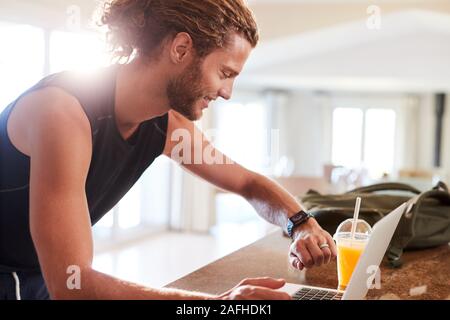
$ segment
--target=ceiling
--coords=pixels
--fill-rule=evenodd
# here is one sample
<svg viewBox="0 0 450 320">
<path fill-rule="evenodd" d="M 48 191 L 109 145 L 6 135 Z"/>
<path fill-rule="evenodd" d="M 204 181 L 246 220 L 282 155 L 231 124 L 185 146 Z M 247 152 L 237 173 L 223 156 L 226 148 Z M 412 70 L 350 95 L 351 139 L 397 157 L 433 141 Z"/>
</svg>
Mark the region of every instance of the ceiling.
<svg viewBox="0 0 450 320">
<path fill-rule="evenodd" d="M 244 72 L 238 81 L 244 86 L 273 87 L 324 90 L 330 89 L 353 90 L 397 90 L 412 91 L 449 90 L 450 74 L 448 59 L 450 52 L 449 42 L 450 0 L 381 0 L 375 1 L 353 0 L 254 0 L 249 2 L 258 22 L 262 41 L 251 57 Z M 68 16 L 67 9 L 75 4 L 72 0 L 0 0 L 0 20 L 8 20 L 33 24 L 48 28 L 65 28 Z M 377 4 L 381 11 L 382 30 L 370 32 L 365 25 L 368 17 L 367 9 L 373 3 Z M 79 8 L 85 25 L 91 18 L 93 9 L 99 6 L 100 0 L 80 0 L 75 3 Z"/>
<path fill-rule="evenodd" d="M 400 91 L 412 91 L 417 92 L 443 90 L 450 91 L 450 21 L 450 15 L 422 10 L 411 10 L 384 15 L 380 30 L 369 30 L 366 26 L 366 19 L 277 39 L 261 44 L 252 54 L 238 83 L 242 86 L 321 90 Z"/>
</svg>

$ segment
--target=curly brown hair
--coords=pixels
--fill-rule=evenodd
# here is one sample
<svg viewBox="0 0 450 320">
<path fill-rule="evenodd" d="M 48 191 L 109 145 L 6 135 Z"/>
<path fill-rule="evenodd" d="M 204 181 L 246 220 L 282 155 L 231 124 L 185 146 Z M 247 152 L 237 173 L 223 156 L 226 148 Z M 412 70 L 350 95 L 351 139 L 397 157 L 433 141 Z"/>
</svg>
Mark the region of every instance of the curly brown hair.
<svg viewBox="0 0 450 320">
<path fill-rule="evenodd" d="M 242 0 L 111 0 L 105 4 L 100 23 L 108 27 L 108 38 L 115 56 L 128 59 L 135 53 L 140 56 L 152 56 L 159 47 L 164 39 L 182 32 L 188 33 L 193 40 L 193 44 L 199 57 L 204 57 L 216 48 L 221 48 L 225 46 L 231 33 L 235 32 L 243 36 L 254 48 L 258 43 L 258 32 L 255 20 L 251 12 Z"/>
</svg>

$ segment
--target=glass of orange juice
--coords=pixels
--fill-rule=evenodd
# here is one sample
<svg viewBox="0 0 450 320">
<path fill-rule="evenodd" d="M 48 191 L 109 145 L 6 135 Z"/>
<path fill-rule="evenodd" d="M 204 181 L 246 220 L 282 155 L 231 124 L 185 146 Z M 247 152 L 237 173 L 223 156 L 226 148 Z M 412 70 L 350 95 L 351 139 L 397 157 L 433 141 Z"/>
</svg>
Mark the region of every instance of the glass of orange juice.
<svg viewBox="0 0 450 320">
<path fill-rule="evenodd" d="M 336 242 L 337 250 L 337 266 L 339 286 L 338 290 L 345 290 L 351 278 L 353 271 L 357 264 L 361 255 L 365 248 L 368 240 L 372 231 L 370 226 L 366 221 L 359 219 L 356 227 L 354 237 L 351 237 L 351 230 L 353 222 L 353 219 L 347 219 L 339 225 L 333 238 Z"/>
</svg>

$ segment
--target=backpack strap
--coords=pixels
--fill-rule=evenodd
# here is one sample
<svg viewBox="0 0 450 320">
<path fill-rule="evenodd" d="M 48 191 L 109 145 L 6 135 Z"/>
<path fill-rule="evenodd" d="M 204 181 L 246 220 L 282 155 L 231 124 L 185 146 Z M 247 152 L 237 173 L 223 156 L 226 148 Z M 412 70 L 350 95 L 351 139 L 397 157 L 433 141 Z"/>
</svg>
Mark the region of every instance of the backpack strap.
<svg viewBox="0 0 450 320">
<path fill-rule="evenodd" d="M 418 211 L 418 210 L 426 199 L 434 199 L 445 205 L 450 205 L 450 194 L 446 191 L 436 189 L 432 189 L 434 190 L 427 191 L 421 194 L 414 202 L 412 208 L 414 211 Z"/>
<path fill-rule="evenodd" d="M 313 189 L 309 189 L 306 193 L 306 195 L 320 195 L 318 196 L 322 195 L 317 191 Z"/>
<path fill-rule="evenodd" d="M 347 192 L 345 193 L 370 193 L 380 191 L 405 191 L 410 192 L 415 194 L 419 194 L 422 192 L 421 191 L 409 185 L 401 183 L 379 183 L 381 184 L 376 184 L 368 186 L 357 188 Z"/>
<path fill-rule="evenodd" d="M 449 192 L 449 190 L 447 186 L 444 182 L 440 181 L 436 184 L 437 185 L 433 187 L 433 190 L 441 190 L 447 192 Z"/>
</svg>

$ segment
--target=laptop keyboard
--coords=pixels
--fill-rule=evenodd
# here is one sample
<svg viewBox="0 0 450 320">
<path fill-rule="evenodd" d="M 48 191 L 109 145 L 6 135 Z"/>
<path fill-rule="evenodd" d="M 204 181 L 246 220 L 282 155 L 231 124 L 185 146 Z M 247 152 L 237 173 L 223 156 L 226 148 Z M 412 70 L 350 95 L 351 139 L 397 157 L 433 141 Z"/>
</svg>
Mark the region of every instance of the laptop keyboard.
<svg viewBox="0 0 450 320">
<path fill-rule="evenodd" d="M 343 293 L 341 292 L 335 292 L 326 290 L 307 288 L 303 288 L 299 290 L 291 297 L 295 300 L 341 300 L 342 298 Z"/>
</svg>

